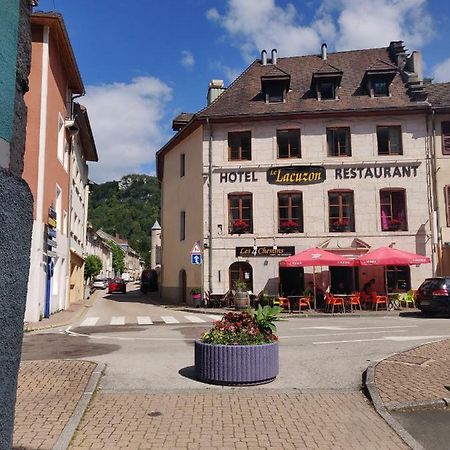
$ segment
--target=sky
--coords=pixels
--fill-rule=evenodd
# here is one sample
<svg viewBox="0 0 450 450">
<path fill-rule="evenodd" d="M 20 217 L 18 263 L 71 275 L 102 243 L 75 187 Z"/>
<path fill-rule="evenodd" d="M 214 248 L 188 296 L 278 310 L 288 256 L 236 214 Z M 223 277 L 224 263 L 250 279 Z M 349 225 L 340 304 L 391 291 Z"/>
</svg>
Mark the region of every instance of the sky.
<svg viewBox="0 0 450 450">
<path fill-rule="evenodd" d="M 425 77 L 433 77 L 434 82 L 450 81 L 450 2 L 446 0 L 311 0 L 304 1 L 264 0 L 40 0 L 36 11 L 59 11 L 63 16 L 86 90 L 86 95 L 77 100 L 87 107 L 100 161 L 90 164 L 90 178 L 95 182 L 120 179 L 124 175 L 132 173 L 155 174 L 155 154 L 174 134 L 171 128 L 173 118 L 181 112 L 195 112 L 205 107 L 208 84 L 212 79 L 223 79 L 226 87 L 254 60 L 260 57 L 260 50 L 276 48 L 280 57 L 320 53 L 320 45 L 326 41 L 329 52 L 388 46 L 391 40 L 403 40 L 409 51 L 420 50 L 423 56 Z"/>
</svg>

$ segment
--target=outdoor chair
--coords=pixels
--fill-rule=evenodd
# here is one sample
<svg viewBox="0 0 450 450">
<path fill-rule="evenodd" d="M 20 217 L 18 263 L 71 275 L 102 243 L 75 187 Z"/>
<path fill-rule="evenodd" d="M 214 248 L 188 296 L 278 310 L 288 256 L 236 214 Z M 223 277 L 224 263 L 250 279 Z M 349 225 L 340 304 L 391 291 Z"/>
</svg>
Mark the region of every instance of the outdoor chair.
<svg viewBox="0 0 450 450">
<path fill-rule="evenodd" d="M 331 296 L 331 312 L 334 313 L 334 310 L 335 306 L 340 307 L 342 308 L 342 312 L 345 313 L 345 309 L 344 298 L 342 297 L 336 297 L 330 294 Z"/>
<path fill-rule="evenodd" d="M 292 312 L 291 311 L 290 302 L 288 298 L 284 297 L 278 297 L 273 300 L 273 305 L 281 307 L 284 311 L 287 308 L 288 313 Z"/>
<path fill-rule="evenodd" d="M 376 311 L 378 310 L 378 305 L 384 305 L 387 311 L 388 300 L 387 296 L 377 295 L 375 293 L 372 304 Z"/>
<path fill-rule="evenodd" d="M 310 302 L 311 298 L 309 297 L 300 297 L 298 301 L 298 305 L 299 311 L 300 313 L 302 311 L 302 307 L 304 307 L 311 311 L 311 306 Z"/>
<path fill-rule="evenodd" d="M 409 307 L 409 305 L 412 304 L 412 307 L 415 308 L 415 301 L 414 292 L 411 290 L 408 291 L 408 292 L 399 296 L 399 302 L 401 306 L 403 302 L 405 305 L 408 309 Z"/>
<path fill-rule="evenodd" d="M 353 314 L 353 309 L 359 307 L 360 311 L 362 311 L 362 309 L 360 301 L 360 293 L 358 292 L 349 297 L 349 303 L 351 311 Z"/>
</svg>

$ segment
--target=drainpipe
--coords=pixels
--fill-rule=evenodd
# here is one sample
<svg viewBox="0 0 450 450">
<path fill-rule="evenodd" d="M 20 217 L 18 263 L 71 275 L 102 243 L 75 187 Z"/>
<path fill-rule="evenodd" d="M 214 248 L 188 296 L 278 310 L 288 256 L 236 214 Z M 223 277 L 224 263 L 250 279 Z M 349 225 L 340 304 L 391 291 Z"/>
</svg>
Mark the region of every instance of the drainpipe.
<svg viewBox="0 0 450 450">
<path fill-rule="evenodd" d="M 433 249 L 434 249 L 432 261 L 433 275 L 436 275 L 436 267 L 440 257 L 440 247 L 439 218 L 439 211 L 437 197 L 437 182 L 436 177 L 437 173 L 436 150 L 436 130 L 435 111 L 433 108 L 431 112 L 432 124 L 432 132 L 431 155 L 431 170 L 432 192 L 432 196 L 433 208 L 432 213 L 433 217 L 432 228 L 432 235 Z"/>
<path fill-rule="evenodd" d="M 208 132 L 208 288 L 209 292 L 212 292 L 212 266 L 213 268 L 212 259 L 212 137 L 212 131 L 209 119 L 207 116 L 206 121 Z"/>
</svg>

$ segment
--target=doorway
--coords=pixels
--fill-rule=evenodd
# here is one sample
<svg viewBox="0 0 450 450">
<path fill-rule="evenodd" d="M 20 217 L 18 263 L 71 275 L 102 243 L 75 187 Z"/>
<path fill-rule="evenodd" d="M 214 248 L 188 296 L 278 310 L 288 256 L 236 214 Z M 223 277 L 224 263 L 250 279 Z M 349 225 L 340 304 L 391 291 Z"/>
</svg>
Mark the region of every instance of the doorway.
<svg viewBox="0 0 450 450">
<path fill-rule="evenodd" d="M 279 287 L 279 291 L 280 295 L 286 296 L 291 295 L 303 295 L 304 289 L 304 269 L 301 267 L 288 268 L 280 267 L 279 272 L 279 278 L 280 282 Z"/>
<path fill-rule="evenodd" d="M 243 262 L 236 262 L 231 264 L 229 270 L 229 289 L 233 291 L 236 282 L 240 281 L 245 283 L 248 291 L 253 291 L 253 272 L 252 267 L 249 263 Z"/>
<path fill-rule="evenodd" d="M 331 285 L 330 288 L 331 292 L 336 293 L 351 294 L 351 293 L 359 291 L 359 267 L 330 267 L 330 281 Z"/>
</svg>

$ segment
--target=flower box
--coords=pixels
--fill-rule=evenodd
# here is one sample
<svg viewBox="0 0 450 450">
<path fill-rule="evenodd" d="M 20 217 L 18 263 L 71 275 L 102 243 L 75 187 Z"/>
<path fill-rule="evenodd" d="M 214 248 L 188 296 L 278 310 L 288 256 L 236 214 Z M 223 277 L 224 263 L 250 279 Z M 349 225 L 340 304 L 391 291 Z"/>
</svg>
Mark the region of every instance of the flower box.
<svg viewBox="0 0 450 450">
<path fill-rule="evenodd" d="M 284 221 L 280 223 L 280 232 L 283 233 L 288 233 L 299 232 L 299 229 L 300 227 L 298 223 L 294 221 L 290 220 L 286 221 Z"/>
<path fill-rule="evenodd" d="M 231 232 L 233 233 L 240 234 L 249 232 L 249 224 L 246 222 L 242 220 L 235 220 L 232 224 L 231 228 Z"/>
<path fill-rule="evenodd" d="M 203 343 L 199 341 L 195 341 L 195 372 L 198 380 L 214 384 L 227 385 L 252 385 L 268 383 L 274 380 L 279 372 L 279 347 L 277 342 L 267 344 L 251 345 L 224 345 Z"/>
</svg>

